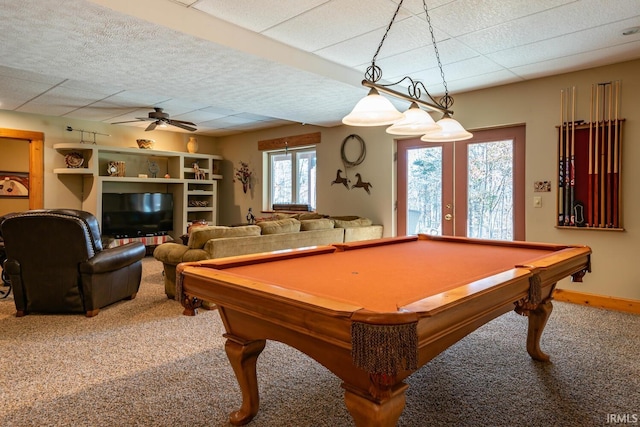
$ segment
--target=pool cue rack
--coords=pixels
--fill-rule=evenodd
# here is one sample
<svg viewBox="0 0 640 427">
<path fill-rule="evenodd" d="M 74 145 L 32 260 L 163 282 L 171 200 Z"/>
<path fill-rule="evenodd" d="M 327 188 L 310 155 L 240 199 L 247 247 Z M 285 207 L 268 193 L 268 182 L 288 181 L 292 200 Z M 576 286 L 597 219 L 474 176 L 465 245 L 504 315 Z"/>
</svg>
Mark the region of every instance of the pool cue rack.
<svg viewBox="0 0 640 427">
<path fill-rule="evenodd" d="M 623 124 L 624 120 L 619 117 L 620 93 L 620 81 L 593 84 L 591 89 L 589 113 L 590 119 L 588 123 L 575 119 L 576 103 L 576 88 L 572 87 L 561 90 L 560 124 L 557 128 L 558 134 L 558 156 L 559 174 L 557 200 L 557 228 L 565 228 L 622 231 L 621 169 Z"/>
</svg>

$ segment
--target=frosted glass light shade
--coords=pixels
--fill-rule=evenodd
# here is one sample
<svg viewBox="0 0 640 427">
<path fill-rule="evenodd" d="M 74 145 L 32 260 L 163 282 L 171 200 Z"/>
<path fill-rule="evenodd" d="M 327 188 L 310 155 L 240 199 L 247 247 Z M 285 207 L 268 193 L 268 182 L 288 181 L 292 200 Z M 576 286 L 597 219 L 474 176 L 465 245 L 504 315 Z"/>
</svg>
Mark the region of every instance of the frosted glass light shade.
<svg viewBox="0 0 640 427">
<path fill-rule="evenodd" d="M 422 135 L 429 132 L 442 130 L 441 128 L 433 119 L 430 114 L 423 110 L 413 101 L 409 108 L 403 114 L 404 117 L 385 130 L 387 133 L 395 135 Z"/>
<path fill-rule="evenodd" d="M 447 114 L 436 123 L 441 126 L 441 130 L 437 131 L 432 131 L 427 133 L 421 137 L 421 141 L 432 142 L 447 142 L 467 140 L 473 137 L 473 134 L 465 130 L 461 124 Z"/>
<path fill-rule="evenodd" d="M 344 124 L 354 126 L 375 126 L 388 125 L 400 120 L 403 116 L 393 105 L 389 100 L 381 96 L 375 88 L 371 88 L 369 94 L 358 102 L 351 112 L 341 120 Z"/>
</svg>

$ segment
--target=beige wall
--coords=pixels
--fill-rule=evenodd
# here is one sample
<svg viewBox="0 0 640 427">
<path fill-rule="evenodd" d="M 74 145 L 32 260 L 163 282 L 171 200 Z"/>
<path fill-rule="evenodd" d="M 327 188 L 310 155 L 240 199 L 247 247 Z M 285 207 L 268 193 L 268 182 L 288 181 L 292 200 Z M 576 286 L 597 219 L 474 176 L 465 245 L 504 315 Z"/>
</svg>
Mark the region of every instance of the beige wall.
<svg viewBox="0 0 640 427">
<path fill-rule="evenodd" d="M 561 282 L 560 287 L 591 293 L 640 300 L 640 273 L 635 267 L 637 246 L 640 242 L 640 224 L 635 214 L 640 208 L 640 197 L 633 186 L 640 181 L 640 169 L 634 165 L 640 158 L 640 147 L 635 142 L 639 140 L 640 98 L 640 60 L 626 63 L 455 95 L 455 117 L 471 130 L 506 124 L 525 123 L 527 128 L 526 195 L 526 240 L 590 245 L 593 250 L 593 273 L 586 276 L 584 283 Z M 222 171 L 225 178 L 220 184 L 220 203 L 219 224 L 241 223 L 249 207 L 258 212 L 265 207 L 262 197 L 263 154 L 257 150 L 257 141 L 321 131 L 322 141 L 317 149 L 318 161 L 318 208 L 320 212 L 338 215 L 353 214 L 365 216 L 385 226 L 385 236 L 395 235 L 395 141 L 383 128 L 355 128 L 343 126 L 324 128 L 312 126 L 294 125 L 285 127 L 215 139 L 199 137 L 200 151 L 222 155 L 225 159 Z M 561 88 L 577 86 L 577 119 L 588 121 L 589 95 L 592 84 L 618 79 L 622 81 L 621 117 L 625 118 L 623 143 L 624 157 L 622 167 L 624 232 L 555 229 L 555 186 L 557 182 L 556 127 L 559 123 L 559 96 Z M 81 189 L 81 183 L 60 181 L 52 172 L 53 143 L 79 141 L 79 133 L 65 131 L 66 125 L 113 135 L 109 137 L 98 136 L 98 143 L 104 145 L 135 146 L 135 139 L 143 137 L 157 139 L 157 148 L 185 151 L 188 134 L 157 131 L 145 133 L 143 129 L 0 111 L 0 127 L 45 132 L 45 207 L 78 207 L 81 203 L 76 195 Z M 349 172 L 351 179 L 357 171 L 373 185 L 370 195 L 360 189 L 346 190 L 343 186 L 331 185 L 337 169 L 343 169 L 340 150 L 343 139 L 353 133 L 360 135 L 366 142 L 367 154 L 363 163 Z M 243 194 L 241 184 L 232 182 L 233 172 L 239 161 L 248 162 L 256 177 L 252 191 Z M 542 196 L 543 208 L 533 208 L 533 183 L 538 180 L 550 180 L 555 184 L 552 193 L 535 193 Z M 354 145 L 350 142 L 347 152 L 349 160 L 355 158 Z"/>
</svg>

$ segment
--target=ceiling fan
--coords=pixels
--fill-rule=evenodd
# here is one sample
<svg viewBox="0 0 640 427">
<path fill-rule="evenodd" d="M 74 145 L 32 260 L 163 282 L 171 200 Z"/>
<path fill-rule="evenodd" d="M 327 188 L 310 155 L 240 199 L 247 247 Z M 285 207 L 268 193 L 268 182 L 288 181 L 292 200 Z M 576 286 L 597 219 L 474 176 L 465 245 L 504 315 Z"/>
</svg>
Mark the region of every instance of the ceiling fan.
<svg viewBox="0 0 640 427">
<path fill-rule="evenodd" d="M 154 130 L 156 126 L 169 125 L 184 129 L 192 132 L 197 130 L 194 123 L 186 121 L 178 120 L 174 120 L 170 119 L 170 115 L 164 112 L 162 108 L 158 107 L 154 107 L 155 111 L 149 112 L 147 118 L 137 117 L 136 120 L 125 121 L 112 123 L 113 124 L 118 124 L 142 121 L 153 121 L 149 125 L 144 131 L 149 131 Z"/>
</svg>

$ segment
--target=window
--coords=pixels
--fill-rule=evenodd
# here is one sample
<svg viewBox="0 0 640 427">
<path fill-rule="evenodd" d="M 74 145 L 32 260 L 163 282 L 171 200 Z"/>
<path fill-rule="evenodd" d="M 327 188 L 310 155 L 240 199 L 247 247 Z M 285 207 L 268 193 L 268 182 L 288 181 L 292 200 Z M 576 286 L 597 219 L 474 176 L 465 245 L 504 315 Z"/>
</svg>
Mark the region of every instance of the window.
<svg viewBox="0 0 640 427">
<path fill-rule="evenodd" d="M 268 198 L 270 208 L 274 204 L 301 204 L 310 205 L 315 211 L 316 205 L 316 153 L 315 148 L 303 148 L 274 151 L 268 153 L 269 175 L 269 193 Z"/>
</svg>

